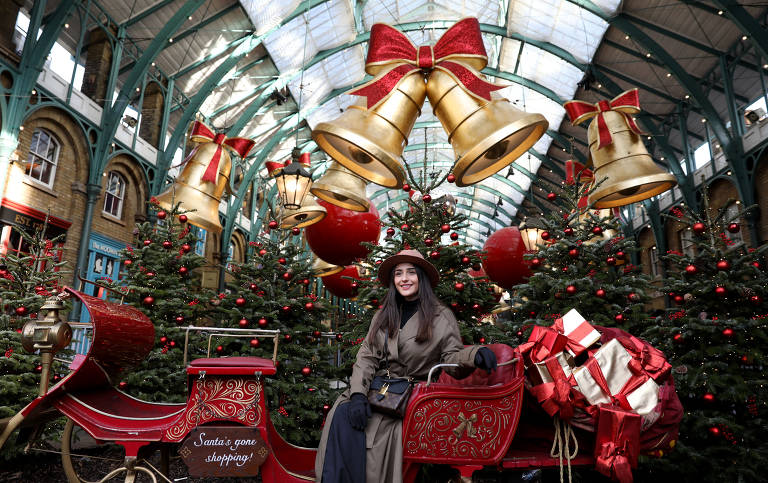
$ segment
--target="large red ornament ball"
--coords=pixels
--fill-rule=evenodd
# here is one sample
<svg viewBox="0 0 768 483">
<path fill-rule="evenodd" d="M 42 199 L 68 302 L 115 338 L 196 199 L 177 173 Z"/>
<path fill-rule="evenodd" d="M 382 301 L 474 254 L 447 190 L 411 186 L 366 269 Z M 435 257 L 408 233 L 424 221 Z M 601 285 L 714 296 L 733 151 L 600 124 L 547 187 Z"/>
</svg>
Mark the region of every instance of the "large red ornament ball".
<svg viewBox="0 0 768 483">
<path fill-rule="evenodd" d="M 616 258 L 612 256 L 610 256 L 606 258 L 606 263 L 610 266 L 615 266 L 617 261 L 616 262 Z"/>
<path fill-rule="evenodd" d="M 628 299 L 633 302 L 635 302 L 639 300 L 639 296 L 636 293 L 632 292 L 628 294 Z"/>
<path fill-rule="evenodd" d="M 163 241 L 162 245 L 164 249 L 169 249 L 173 248 L 173 244 L 171 241 L 165 240 L 167 241 Z"/>
<path fill-rule="evenodd" d="M 405 183 L 402 187 L 402 190 L 406 192 L 410 192 L 411 188 L 409 184 Z"/>
<path fill-rule="evenodd" d="M 15 309 L 15 311 L 16 315 L 21 316 L 22 316 L 26 315 L 28 310 L 27 308 L 23 306 L 20 306 Z"/>
<path fill-rule="evenodd" d="M 615 321 L 619 323 L 623 322 L 624 320 L 624 315 L 622 314 L 617 314 L 614 318 Z"/>
<path fill-rule="evenodd" d="M 279 224 L 276 220 L 272 220 L 268 223 L 268 227 L 271 229 L 275 229 L 278 228 Z"/>
<path fill-rule="evenodd" d="M 461 263 L 466 265 L 470 263 L 471 261 L 471 259 L 469 257 L 465 256 L 461 258 Z"/>
<path fill-rule="evenodd" d="M 123 262 L 123 263 L 125 266 L 129 266 L 133 264 L 132 260 L 128 259 Z"/>
<path fill-rule="evenodd" d="M 312 251 L 323 260 L 332 264 L 344 266 L 349 264 L 358 259 L 365 258 L 370 252 L 361 242 L 376 244 L 379 240 L 381 224 L 378 212 L 372 202 L 367 212 L 357 212 L 333 205 L 323 200 L 317 202 L 326 209 L 327 213 L 322 220 L 305 228 L 305 236 Z"/>
<path fill-rule="evenodd" d="M 356 296 L 357 290 L 352 286 L 353 282 L 349 279 L 343 277 L 351 277 L 360 280 L 359 272 L 356 265 L 350 265 L 345 267 L 342 271 L 335 274 L 326 276 L 321 278 L 324 287 L 332 294 L 340 298 L 351 298 Z"/>
<path fill-rule="evenodd" d="M 176 323 L 179 324 L 179 325 L 184 323 L 185 321 L 185 320 L 184 316 L 180 315 L 178 316 L 176 316 L 175 319 Z"/>
<path fill-rule="evenodd" d="M 441 225 L 441 231 L 444 233 L 448 233 L 451 229 L 451 228 L 449 224 L 445 224 Z"/>
<path fill-rule="evenodd" d="M 283 264 L 283 265 L 287 263 L 287 261 L 284 257 L 280 257 L 278 260 L 278 263 Z"/>
<path fill-rule="evenodd" d="M 238 297 L 235 301 L 235 304 L 238 306 L 244 306 L 246 303 L 246 299 L 242 297 Z"/>
<path fill-rule="evenodd" d="M 760 263 L 756 261 L 752 262 L 752 264 L 755 268 L 760 269 L 761 267 Z"/>
<path fill-rule="evenodd" d="M 572 295 L 576 293 L 577 292 L 577 288 L 573 285 L 568 285 L 566 288 L 566 292 L 568 295 Z"/>
<path fill-rule="evenodd" d="M 264 256 L 267 254 L 267 250 L 265 249 L 260 249 L 258 252 L 259 255 L 263 257 Z"/>
<path fill-rule="evenodd" d="M 148 306 L 149 306 L 153 305 L 155 301 L 154 297 L 150 296 L 146 296 L 142 301 L 143 305 Z"/>
<path fill-rule="evenodd" d="M 180 214 L 178 218 L 180 223 L 185 223 L 189 220 L 188 219 L 187 215 L 183 214 Z"/>
<path fill-rule="evenodd" d="M 731 267 L 730 263 L 726 260 L 719 260 L 716 264 L 717 269 L 719 270 L 726 271 L 730 269 Z"/>
<path fill-rule="evenodd" d="M 532 258 L 530 262 L 530 266 L 533 268 L 539 268 L 542 262 L 540 258 Z"/>
<path fill-rule="evenodd" d="M 155 273 L 151 271 L 147 271 L 149 272 L 146 272 L 146 277 L 149 278 L 153 278 L 155 275 Z"/>
<path fill-rule="evenodd" d="M 450 239 L 453 240 L 458 240 L 459 236 L 458 233 L 454 232 L 450 234 Z"/>
<path fill-rule="evenodd" d="M 224 349 L 222 345 L 218 345 L 216 348 L 217 353 L 222 353 Z"/>
<path fill-rule="evenodd" d="M 186 243 L 181 246 L 181 250 L 185 253 L 189 253 L 190 252 L 192 248 L 190 244 L 189 244 Z"/>
<path fill-rule="evenodd" d="M 720 430 L 718 427 L 714 426 L 713 426 L 709 428 L 709 432 L 714 436 L 719 436 L 720 434 Z"/>
<path fill-rule="evenodd" d="M 287 314 L 291 312 L 291 308 L 289 305 L 285 305 L 281 307 L 281 311 L 285 314 Z"/>
<path fill-rule="evenodd" d="M 143 244 L 145 247 L 151 245 L 152 241 L 148 239 L 143 241 Z"/>
<path fill-rule="evenodd" d="M 519 229 L 515 227 L 505 227 L 498 230 L 487 239 L 483 248 L 486 254 L 482 264 L 490 280 L 502 287 L 509 289 L 527 279 L 531 274 L 528 264 L 523 257 L 526 251 Z"/>
<path fill-rule="evenodd" d="M 674 302 L 677 304 L 682 304 L 684 301 L 684 297 L 681 295 L 675 295 L 673 298 Z"/>
<path fill-rule="evenodd" d="M 733 329 L 729 328 L 725 328 L 722 332 L 722 333 L 725 337 L 729 337 L 733 336 L 734 333 Z"/>
<path fill-rule="evenodd" d="M 552 192 L 551 192 L 547 194 L 547 198 L 549 201 L 553 201 L 557 198 L 557 194 Z"/>
<path fill-rule="evenodd" d="M 301 369 L 301 374 L 306 377 L 307 375 L 308 377 L 311 373 L 312 372 L 310 367 L 306 366 Z"/>
<path fill-rule="evenodd" d="M 434 243 L 434 240 L 430 238 L 426 238 L 424 241 L 424 242 L 427 247 L 431 247 Z"/>
<path fill-rule="evenodd" d="M 258 339 L 256 338 L 254 338 L 250 340 L 250 346 L 253 348 L 257 348 L 260 344 Z"/>
<path fill-rule="evenodd" d="M 401 231 L 406 232 L 408 232 L 410 230 L 410 226 L 407 224 L 402 224 L 401 227 Z"/>
<path fill-rule="evenodd" d="M 388 237 L 390 237 L 394 236 L 395 233 L 395 229 L 391 227 L 386 230 L 386 236 Z"/>
<path fill-rule="evenodd" d="M 626 256 L 626 254 L 624 251 L 618 250 L 615 255 L 617 259 L 623 260 Z"/>
<path fill-rule="evenodd" d="M 731 223 L 727 226 L 727 230 L 731 233 L 736 233 L 740 231 L 740 225 L 737 223 Z"/>
<path fill-rule="evenodd" d="M 450 183 L 454 183 L 456 179 L 455 175 L 451 173 L 446 177 L 446 181 L 447 181 Z"/>
<path fill-rule="evenodd" d="M 282 274 L 282 278 L 287 281 L 291 279 L 293 275 L 290 271 L 288 271 Z"/>
<path fill-rule="evenodd" d="M 464 283 L 460 282 L 456 282 L 454 285 L 454 289 L 457 291 L 461 292 L 463 291 L 465 287 Z"/>
<path fill-rule="evenodd" d="M 693 224 L 692 228 L 694 232 L 698 234 L 702 234 L 706 231 L 706 227 L 704 223 L 698 222 Z"/>
<path fill-rule="evenodd" d="M 551 234 L 547 231 L 543 231 L 540 235 L 543 240 L 549 240 L 551 236 Z"/>
<path fill-rule="evenodd" d="M 301 231 L 300 228 L 296 227 L 293 227 L 291 230 L 292 234 L 295 236 L 296 236 L 300 235 Z"/>
<path fill-rule="evenodd" d="M 188 274 L 188 268 L 183 266 L 178 269 L 178 274 L 184 276 Z"/>
<path fill-rule="evenodd" d="M 686 273 L 690 275 L 695 275 L 697 272 L 698 271 L 696 266 L 692 264 L 688 265 L 685 268 Z"/>
<path fill-rule="evenodd" d="M 592 233 L 596 235 L 600 235 L 604 232 L 603 231 L 602 227 L 598 226 L 594 226 L 592 230 Z"/>
<path fill-rule="evenodd" d="M 726 288 L 721 286 L 717 286 L 715 289 L 715 293 L 719 296 L 723 297 L 727 294 L 727 290 Z"/>
<path fill-rule="evenodd" d="M 422 197 L 423 202 L 425 203 L 429 203 L 433 200 L 432 199 L 431 195 L 427 194 L 424 194 Z"/>
<path fill-rule="evenodd" d="M 569 250 L 569 256 L 573 258 L 577 258 L 579 255 L 579 250 L 576 248 L 574 248 Z"/>
<path fill-rule="evenodd" d="M 435 251 L 430 252 L 429 257 L 434 260 L 438 260 L 440 257 L 440 252 L 435 250 Z"/>
<path fill-rule="evenodd" d="M 308 311 L 312 311 L 314 308 L 315 307 L 313 302 L 309 302 L 305 303 L 305 309 Z"/>
<path fill-rule="evenodd" d="M 257 323 L 260 328 L 264 328 L 267 327 L 268 323 L 268 321 L 267 319 L 262 317 L 262 318 L 259 319 Z"/>
<path fill-rule="evenodd" d="M 247 319 L 244 318 L 239 320 L 239 325 L 241 328 L 245 328 L 247 327 L 249 322 Z"/>
<path fill-rule="evenodd" d="M 573 228 L 569 227 L 568 227 L 564 229 L 563 233 L 567 236 L 571 236 L 575 233 L 574 232 Z"/>
<path fill-rule="evenodd" d="M 604 298 L 606 295 L 606 291 L 603 289 L 598 289 L 595 293 L 596 296 L 600 298 Z"/>
<path fill-rule="evenodd" d="M 157 218 L 161 220 L 163 220 L 166 218 L 167 214 L 166 212 L 161 210 L 157 212 Z"/>
<path fill-rule="evenodd" d="M 705 393 L 702 397 L 703 400 L 707 402 L 713 402 L 715 398 L 713 394 L 711 393 Z"/>
</svg>

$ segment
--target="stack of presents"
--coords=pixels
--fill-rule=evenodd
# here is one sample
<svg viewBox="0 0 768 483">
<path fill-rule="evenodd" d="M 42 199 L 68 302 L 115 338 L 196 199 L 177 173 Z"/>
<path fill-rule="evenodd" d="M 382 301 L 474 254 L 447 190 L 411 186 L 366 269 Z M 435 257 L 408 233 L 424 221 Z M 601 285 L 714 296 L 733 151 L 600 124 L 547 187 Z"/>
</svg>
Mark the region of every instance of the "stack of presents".
<svg viewBox="0 0 768 483">
<path fill-rule="evenodd" d="M 525 360 L 528 391 L 550 416 L 569 422 L 572 426 L 594 432 L 596 441 L 595 452 L 596 470 L 623 483 L 632 481 L 632 468 L 636 468 L 639 454 L 660 456 L 664 451 L 674 447 L 682 414 L 682 407 L 675 391 L 670 365 L 662 353 L 645 342 L 619 329 L 593 326 L 574 309 L 558 319 L 551 327 L 535 326 L 527 342 L 518 347 Z"/>
</svg>

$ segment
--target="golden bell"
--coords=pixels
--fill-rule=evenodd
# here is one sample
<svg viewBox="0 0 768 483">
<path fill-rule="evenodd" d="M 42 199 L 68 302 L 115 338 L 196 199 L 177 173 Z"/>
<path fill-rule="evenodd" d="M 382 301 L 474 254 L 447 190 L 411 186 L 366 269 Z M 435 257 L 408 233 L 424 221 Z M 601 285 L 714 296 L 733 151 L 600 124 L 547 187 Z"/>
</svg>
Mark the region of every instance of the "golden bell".
<svg viewBox="0 0 768 483">
<path fill-rule="evenodd" d="M 327 210 L 321 206 L 310 196 L 305 196 L 302 201 L 302 205 L 297 209 L 284 209 L 281 214 L 280 223 L 280 229 L 295 228 L 302 228 L 311 225 L 320 221 L 326 216 Z"/>
<path fill-rule="evenodd" d="M 323 260 L 316 256 L 312 265 L 311 270 L 314 276 L 319 277 L 323 277 L 335 274 L 341 272 L 344 268 L 344 267 L 331 264 Z"/>
<path fill-rule="evenodd" d="M 407 143 L 408 136 L 420 113 L 426 94 L 426 88 L 422 75 L 409 75 L 404 78 L 382 103 L 370 110 L 366 109 L 365 98 L 360 103 L 352 105 L 335 120 L 318 124 L 312 132 L 312 138 L 324 151 L 337 161 L 358 175 L 376 184 L 390 188 L 401 188 L 405 179 L 405 172 L 399 160 Z"/>
<path fill-rule="evenodd" d="M 195 148 L 186 161 L 182 172 L 177 178 L 172 185 L 157 197 L 159 205 L 167 210 L 171 210 L 175 203 L 181 203 L 180 210 L 191 210 L 186 214 L 189 223 L 199 226 L 211 233 L 221 233 L 222 227 L 219 221 L 219 204 L 222 196 L 229 183 L 229 177 L 231 169 L 231 160 L 227 149 L 221 149 L 216 143 L 204 143 Z M 217 148 L 221 150 L 216 184 L 201 180 Z"/>
<path fill-rule="evenodd" d="M 492 101 L 479 100 L 469 94 L 450 76 L 441 70 L 433 70 L 427 80 L 427 95 L 434 112 L 447 133 L 457 159 L 452 171 L 456 177 L 456 186 L 467 186 L 478 182 L 492 175 L 518 158 L 536 143 L 546 131 L 548 123 L 544 116 L 536 113 L 530 114 L 513 107 L 509 101 L 492 93 Z"/>
<path fill-rule="evenodd" d="M 677 184 L 676 177 L 660 169 L 651 158 L 639 136 L 630 129 L 622 113 L 613 111 L 606 111 L 602 113 L 611 135 L 612 143 L 598 149 L 599 132 L 596 119 L 592 121 L 588 128 L 588 137 L 596 187 L 589 195 L 589 201 L 596 208 L 610 208 L 626 205 L 649 198 L 672 188 Z"/>
<path fill-rule="evenodd" d="M 336 161 L 333 161 L 321 178 L 314 182 L 310 190 L 313 195 L 330 203 L 353 211 L 362 212 L 367 212 L 369 208 L 370 204 L 366 196 L 366 181 Z"/>
</svg>

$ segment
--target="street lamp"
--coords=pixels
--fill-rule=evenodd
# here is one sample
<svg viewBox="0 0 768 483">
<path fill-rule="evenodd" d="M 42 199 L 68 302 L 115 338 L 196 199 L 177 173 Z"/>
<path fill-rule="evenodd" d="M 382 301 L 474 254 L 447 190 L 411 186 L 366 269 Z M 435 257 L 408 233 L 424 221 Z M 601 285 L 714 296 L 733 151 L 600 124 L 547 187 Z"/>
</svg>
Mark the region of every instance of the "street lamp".
<svg viewBox="0 0 768 483">
<path fill-rule="evenodd" d="M 297 209 L 301 207 L 302 200 L 312 184 L 312 178 L 310 173 L 305 168 L 309 166 L 310 162 L 310 153 L 299 153 L 299 148 L 294 148 L 292 155 L 292 162 L 274 175 L 283 206 L 287 209 Z"/>
</svg>

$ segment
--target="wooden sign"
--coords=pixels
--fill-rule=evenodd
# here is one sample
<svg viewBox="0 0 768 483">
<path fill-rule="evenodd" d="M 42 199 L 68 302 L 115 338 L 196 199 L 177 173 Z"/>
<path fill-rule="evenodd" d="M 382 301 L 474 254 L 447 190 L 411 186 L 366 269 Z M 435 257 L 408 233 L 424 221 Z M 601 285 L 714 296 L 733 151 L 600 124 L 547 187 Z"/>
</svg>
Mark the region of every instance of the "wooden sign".
<svg viewBox="0 0 768 483">
<path fill-rule="evenodd" d="M 182 444 L 179 453 L 189 470 L 189 475 L 195 477 L 209 477 L 230 476 L 241 477 L 256 476 L 261 465 L 266 459 L 269 451 L 257 428 L 241 426 L 199 426 L 192 430 Z"/>
</svg>

